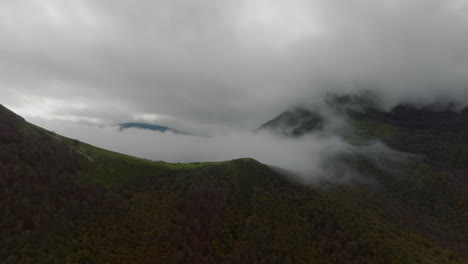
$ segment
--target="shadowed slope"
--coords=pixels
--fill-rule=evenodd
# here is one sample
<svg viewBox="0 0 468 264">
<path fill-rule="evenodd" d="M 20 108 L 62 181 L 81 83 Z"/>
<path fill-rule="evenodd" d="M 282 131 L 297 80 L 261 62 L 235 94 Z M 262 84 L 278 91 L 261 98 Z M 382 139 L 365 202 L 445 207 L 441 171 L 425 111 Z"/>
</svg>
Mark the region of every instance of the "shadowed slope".
<svg viewBox="0 0 468 264">
<path fill-rule="evenodd" d="M 384 190 L 360 186 L 339 186 L 328 183 L 325 188 L 300 185 L 280 175 L 269 167 L 251 159 L 242 159 L 213 163 L 176 164 L 144 160 L 105 150 L 59 136 L 30 124 L 2 107 L 0 111 L 0 175 L 1 201 L 4 214 L 0 221 L 1 240 L 0 261 L 9 263 L 348 263 L 462 263 L 461 255 L 466 254 L 466 231 L 463 220 L 466 215 L 466 200 L 459 199 L 463 193 L 452 192 L 446 181 L 438 181 L 439 168 L 419 163 L 401 165 L 406 174 L 395 177 L 363 158 L 350 159 L 351 165 L 362 173 L 375 178 L 384 186 Z M 371 120 L 375 126 L 363 121 L 356 125 L 356 135 L 369 139 L 382 127 L 393 126 L 381 120 Z M 386 134 L 393 140 L 396 129 Z"/>
</svg>

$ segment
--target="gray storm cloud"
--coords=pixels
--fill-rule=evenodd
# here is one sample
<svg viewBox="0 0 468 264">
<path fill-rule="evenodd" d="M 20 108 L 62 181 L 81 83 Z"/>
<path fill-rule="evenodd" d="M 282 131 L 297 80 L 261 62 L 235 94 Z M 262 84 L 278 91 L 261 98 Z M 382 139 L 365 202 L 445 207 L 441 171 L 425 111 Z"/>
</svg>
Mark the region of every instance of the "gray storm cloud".
<svg viewBox="0 0 468 264">
<path fill-rule="evenodd" d="M 460 0 L 378 0 L 337 1 L 313 0 L 243 0 L 239 1 L 219 0 L 195 1 L 182 0 L 140 1 L 106 0 L 102 1 L 80 0 L 5 0 L 0 2 L 0 96 L 2 103 L 25 116 L 103 124 L 110 124 L 130 120 L 137 116 L 160 115 L 191 128 L 213 130 L 222 130 L 254 128 L 293 104 L 311 102 L 326 92 L 352 92 L 367 89 L 381 95 L 387 107 L 402 101 L 425 103 L 441 99 L 468 102 L 468 3 Z"/>
</svg>

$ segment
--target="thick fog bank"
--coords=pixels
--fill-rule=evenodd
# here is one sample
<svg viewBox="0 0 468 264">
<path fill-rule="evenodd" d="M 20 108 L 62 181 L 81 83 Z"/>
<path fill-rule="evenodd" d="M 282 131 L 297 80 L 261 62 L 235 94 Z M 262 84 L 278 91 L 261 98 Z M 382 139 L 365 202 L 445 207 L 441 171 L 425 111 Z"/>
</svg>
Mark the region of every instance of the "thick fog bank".
<svg viewBox="0 0 468 264">
<path fill-rule="evenodd" d="M 385 154 L 388 150 L 383 146 L 372 146 L 367 149 L 352 146 L 342 140 L 339 136 L 332 134 L 316 133 L 293 139 L 274 135 L 268 132 L 258 132 L 241 131 L 209 137 L 202 137 L 190 135 L 182 135 L 169 132 L 164 133 L 134 128 L 120 131 L 117 127 L 98 127 L 70 122 L 42 121 L 35 122 L 57 133 L 106 149 L 152 160 L 160 160 L 168 162 L 188 162 L 221 161 L 247 157 L 253 158 L 263 163 L 284 169 L 293 172 L 302 180 L 306 182 L 314 182 L 318 180 L 327 179 L 346 182 L 356 175 L 344 168 L 342 163 L 333 164 L 339 156 L 368 153 L 373 156 L 377 154 Z"/>
</svg>

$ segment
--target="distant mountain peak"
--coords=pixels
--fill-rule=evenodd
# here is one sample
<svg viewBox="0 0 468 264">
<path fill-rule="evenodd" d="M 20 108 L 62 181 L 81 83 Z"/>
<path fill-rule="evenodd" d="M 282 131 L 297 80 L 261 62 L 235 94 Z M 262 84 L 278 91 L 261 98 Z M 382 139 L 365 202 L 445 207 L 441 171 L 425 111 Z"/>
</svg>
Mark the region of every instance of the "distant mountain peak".
<svg viewBox="0 0 468 264">
<path fill-rule="evenodd" d="M 347 118 L 360 117 L 374 117 L 383 118 L 390 123 L 406 127 L 428 129 L 457 129 L 460 127 L 468 127 L 468 107 L 463 108 L 458 104 L 441 100 L 435 103 L 422 105 L 406 103 L 402 103 L 395 105 L 387 110 L 380 107 L 381 103 L 378 96 L 370 92 L 363 92 L 355 94 L 327 94 L 324 99 L 323 104 L 317 108 L 321 110 L 313 111 L 305 107 L 293 107 L 260 126 L 257 130 L 269 130 L 277 134 L 292 137 L 299 137 L 309 133 L 322 130 L 329 120 L 329 115 L 324 113 L 330 113 Z"/>
<path fill-rule="evenodd" d="M 324 120 L 322 116 L 317 113 L 302 107 L 295 107 L 281 113 L 280 115 L 257 128 L 257 131 L 264 130 L 269 130 L 281 135 L 288 136 L 295 136 L 295 137 L 303 135 L 313 131 L 322 129 L 324 124 Z"/>
<path fill-rule="evenodd" d="M 118 124 L 119 128 L 120 131 L 131 128 L 146 129 L 146 130 L 157 131 L 164 133 L 164 132 L 169 131 L 176 134 L 180 134 L 189 135 L 189 133 L 182 132 L 168 127 L 154 124 L 143 123 L 135 122 L 126 122 L 128 123 L 124 123 Z"/>
</svg>

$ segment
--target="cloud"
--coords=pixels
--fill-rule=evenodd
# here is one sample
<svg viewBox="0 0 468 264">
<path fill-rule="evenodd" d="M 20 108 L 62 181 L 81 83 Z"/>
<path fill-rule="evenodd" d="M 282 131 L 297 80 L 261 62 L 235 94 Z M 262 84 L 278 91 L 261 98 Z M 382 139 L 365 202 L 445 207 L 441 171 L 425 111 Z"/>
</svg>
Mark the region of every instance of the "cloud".
<svg viewBox="0 0 468 264">
<path fill-rule="evenodd" d="M 176 134 L 169 131 L 165 132 L 158 132 L 134 128 L 125 129 L 121 131 L 116 126 L 100 127 L 84 123 L 64 121 L 37 119 L 29 120 L 34 123 L 47 128 L 57 133 L 109 150 L 151 160 L 171 162 L 188 162 L 221 161 L 250 157 L 281 171 L 303 183 L 310 184 L 326 181 L 345 183 L 357 182 L 364 183 L 373 183 L 371 179 L 349 167 L 345 160 L 354 157 L 366 158 L 380 168 L 384 168 L 389 171 L 389 162 L 397 163 L 403 161 L 408 156 L 390 149 L 381 143 L 377 142 L 362 146 L 352 145 L 344 141 L 340 134 L 347 124 L 337 124 L 339 117 L 334 116 L 336 120 L 325 126 L 324 130 L 297 138 L 290 138 L 276 135 L 266 131 L 259 132 L 247 131 L 236 131 L 220 135 L 205 137 L 200 136 Z"/>
<path fill-rule="evenodd" d="M 311 102 L 328 91 L 347 92 L 369 89 L 380 95 L 387 106 L 403 101 L 428 102 L 441 99 L 468 102 L 468 3 L 457 0 L 359 0 L 350 2 L 322 0 L 240 0 L 214 0 L 198 1 L 180 0 L 142 1 L 106 0 L 5 0 L 0 3 L 0 94 L 2 103 L 13 109 L 30 109 L 23 115 L 57 119 L 92 120 L 106 124 L 131 121 L 135 115 L 143 113 L 160 116 L 169 116 L 172 122 L 203 130 L 224 132 L 254 128 L 294 104 Z M 49 109 L 50 105 L 30 104 L 38 98 L 63 102 L 60 107 Z M 75 108 L 82 103 L 86 108 Z"/>
<path fill-rule="evenodd" d="M 352 147 L 336 136 L 312 134 L 298 139 L 290 139 L 276 136 L 266 132 L 261 133 L 247 132 L 237 132 L 209 137 L 176 134 L 169 132 L 157 132 L 139 129 L 126 129 L 121 131 L 116 127 L 98 127 L 74 122 L 42 121 L 38 124 L 48 127 L 57 133 L 106 149 L 152 160 L 162 160 L 168 162 L 188 162 L 221 161 L 249 157 L 254 158 L 263 163 L 271 165 L 297 173 L 300 177 L 308 182 L 330 176 L 329 170 L 322 166 L 325 160 L 329 161 L 336 156 L 349 151 Z"/>
</svg>

